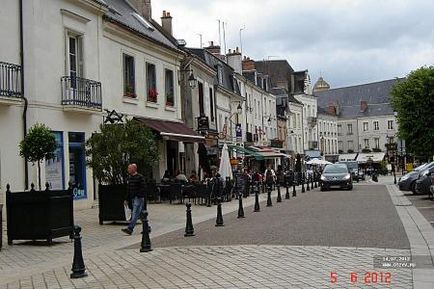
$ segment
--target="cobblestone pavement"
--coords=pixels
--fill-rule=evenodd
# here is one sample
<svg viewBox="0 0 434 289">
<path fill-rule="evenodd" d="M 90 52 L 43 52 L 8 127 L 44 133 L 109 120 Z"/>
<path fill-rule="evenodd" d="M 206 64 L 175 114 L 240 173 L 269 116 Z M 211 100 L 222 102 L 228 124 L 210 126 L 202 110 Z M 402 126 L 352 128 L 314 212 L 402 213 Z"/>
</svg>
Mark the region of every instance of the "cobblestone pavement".
<svg viewBox="0 0 434 289">
<path fill-rule="evenodd" d="M 410 212 L 406 215 L 405 199 L 396 190 L 388 189 L 393 203 L 396 207 L 403 222 L 407 235 L 414 235 L 410 240 L 411 248 L 401 241 L 383 244 L 381 248 L 349 242 L 352 246 L 340 246 L 335 243 L 302 246 L 291 243 L 283 243 L 279 245 L 265 241 L 259 245 L 231 243 L 227 245 L 168 244 L 172 247 L 158 247 L 158 240 L 185 226 L 185 205 L 151 204 L 150 211 L 154 251 L 146 253 L 139 253 L 140 230 L 136 230 L 133 236 L 123 236 L 120 232 L 121 226 L 111 225 L 98 226 L 96 209 L 77 212 L 76 219 L 84 229 L 83 241 L 85 262 L 89 276 L 81 279 L 70 279 L 72 255 L 72 245 L 67 238 L 59 240 L 55 246 L 49 247 L 19 243 L 13 246 L 6 246 L 0 254 L 0 288 L 266 288 L 433 288 L 431 281 L 432 269 L 379 269 L 373 267 L 373 257 L 388 255 L 394 256 L 420 253 L 429 254 L 431 243 L 431 231 L 427 231 L 422 219 Z M 275 204 L 275 192 L 273 196 L 273 208 L 266 208 L 262 203 L 261 212 L 255 214 L 263 214 L 263 222 L 270 223 L 264 213 L 272 213 L 287 206 L 300 206 L 312 197 L 318 199 L 325 194 L 317 189 L 303 194 L 298 190 L 297 197 L 280 204 Z M 215 207 L 193 206 L 195 229 L 200 233 L 200 225 L 215 220 Z M 229 221 L 238 204 L 234 202 L 224 204 L 225 222 L 227 226 L 218 229 L 230 229 Z M 248 211 L 253 202 L 253 198 L 244 199 L 246 219 L 236 221 L 243 222 L 253 218 Z M 377 187 L 384 187 L 363 182 L 355 186 L 362 190 L 359 194 L 368 192 L 367 183 L 375 193 Z M 322 202 L 318 202 L 311 210 L 317 210 Z M 385 200 L 382 192 L 377 192 L 379 198 Z M 338 279 L 333 283 L 332 272 Z M 356 203 L 362 201 L 354 194 Z M 418 222 L 422 224 L 422 228 L 417 227 Z M 263 203 L 265 196 L 260 195 Z M 425 238 L 425 244 L 419 240 Z M 343 219 L 347 218 L 344 212 Z"/>
<path fill-rule="evenodd" d="M 408 269 L 381 270 L 373 268 L 373 255 L 408 255 L 408 250 L 364 248 L 340 248 L 289 246 L 200 246 L 198 247 L 183 247 L 161 248 L 148 253 L 141 253 L 133 249 L 113 251 L 99 255 L 87 263 L 89 276 L 81 279 L 69 279 L 69 267 L 58 268 L 36 275 L 27 277 L 1 288 L 139 288 L 304 288 L 412 288 L 412 272 Z M 337 273 L 337 283 L 332 283 L 331 272 Z M 357 282 L 352 282 L 350 273 L 357 274 Z M 390 273 L 390 282 L 387 277 L 386 273 Z"/>
</svg>

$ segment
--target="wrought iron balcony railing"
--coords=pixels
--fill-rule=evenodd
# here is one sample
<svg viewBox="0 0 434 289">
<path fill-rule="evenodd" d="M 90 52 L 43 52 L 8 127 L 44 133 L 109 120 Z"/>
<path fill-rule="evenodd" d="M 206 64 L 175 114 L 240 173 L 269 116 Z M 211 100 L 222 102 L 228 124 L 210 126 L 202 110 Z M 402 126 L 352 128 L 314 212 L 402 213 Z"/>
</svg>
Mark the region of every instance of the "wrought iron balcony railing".
<svg viewBox="0 0 434 289">
<path fill-rule="evenodd" d="M 101 110 L 102 108 L 101 83 L 96 81 L 86 79 L 78 77 L 64 76 L 61 78 L 62 92 L 62 105 L 69 106 L 76 106 L 86 108 Z"/>
<path fill-rule="evenodd" d="M 4 62 L 0 62 L 0 96 L 6 97 L 17 98 L 22 98 L 21 87 L 21 66 L 19 65 Z"/>
</svg>

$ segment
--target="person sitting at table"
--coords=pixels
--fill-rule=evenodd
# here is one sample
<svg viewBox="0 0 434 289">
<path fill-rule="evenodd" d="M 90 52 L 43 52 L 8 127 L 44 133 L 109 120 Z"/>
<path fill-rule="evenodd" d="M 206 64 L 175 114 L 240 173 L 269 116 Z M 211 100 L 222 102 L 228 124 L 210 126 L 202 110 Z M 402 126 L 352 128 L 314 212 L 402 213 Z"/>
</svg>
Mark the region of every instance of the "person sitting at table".
<svg viewBox="0 0 434 289">
<path fill-rule="evenodd" d="M 188 180 L 186 176 L 182 171 L 178 170 L 176 175 L 175 180 L 178 181 L 188 183 Z"/>
<path fill-rule="evenodd" d="M 161 183 L 166 183 L 170 182 L 170 175 L 169 170 L 166 170 L 163 177 L 161 181 Z"/>
<path fill-rule="evenodd" d="M 197 183 L 198 181 L 197 175 L 195 170 L 192 170 L 191 174 L 189 178 L 189 181 L 192 183 Z"/>
</svg>

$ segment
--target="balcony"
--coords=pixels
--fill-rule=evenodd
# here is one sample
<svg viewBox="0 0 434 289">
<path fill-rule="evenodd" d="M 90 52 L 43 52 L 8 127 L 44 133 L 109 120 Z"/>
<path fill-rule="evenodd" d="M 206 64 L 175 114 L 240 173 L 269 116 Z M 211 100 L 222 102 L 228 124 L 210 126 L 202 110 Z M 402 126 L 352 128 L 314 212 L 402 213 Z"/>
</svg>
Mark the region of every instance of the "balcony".
<svg viewBox="0 0 434 289">
<path fill-rule="evenodd" d="M 96 81 L 86 79 L 78 77 L 65 76 L 61 78 L 62 94 L 62 100 L 61 102 L 64 107 L 64 111 L 90 112 L 89 113 L 102 111 L 101 83 Z"/>
<path fill-rule="evenodd" d="M 309 149 L 318 149 L 318 141 L 309 141 L 308 143 Z"/>
<path fill-rule="evenodd" d="M 309 117 L 307 118 L 308 124 L 312 127 L 313 127 L 317 125 L 317 118 L 315 117 Z"/>
<path fill-rule="evenodd" d="M 19 65 L 4 62 L 0 62 L 0 104 L 11 105 L 21 102 L 22 98 L 21 87 L 21 66 Z"/>
</svg>

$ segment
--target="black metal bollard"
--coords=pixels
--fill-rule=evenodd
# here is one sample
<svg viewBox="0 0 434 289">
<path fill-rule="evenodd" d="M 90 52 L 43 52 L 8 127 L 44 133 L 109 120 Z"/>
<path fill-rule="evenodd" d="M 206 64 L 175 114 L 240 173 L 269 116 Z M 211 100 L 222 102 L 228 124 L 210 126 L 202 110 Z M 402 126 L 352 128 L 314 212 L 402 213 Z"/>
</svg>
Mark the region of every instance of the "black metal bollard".
<svg viewBox="0 0 434 289">
<path fill-rule="evenodd" d="M 295 197 L 296 197 L 296 192 L 295 181 L 293 184 L 293 189 L 292 196 Z"/>
<path fill-rule="evenodd" d="M 277 203 L 282 202 L 282 200 L 280 188 L 280 184 L 277 184 L 277 194 L 278 192 L 277 197 L 277 201 L 276 201 Z"/>
<path fill-rule="evenodd" d="M 289 188 L 288 183 L 286 183 L 286 190 L 285 199 L 290 199 Z"/>
<path fill-rule="evenodd" d="M 191 203 L 187 203 L 186 206 L 186 225 L 185 232 L 184 236 L 186 237 L 195 236 L 194 231 L 193 223 L 192 222 Z"/>
<path fill-rule="evenodd" d="M 237 218 L 242 218 L 246 217 L 244 215 L 243 203 L 242 202 L 243 198 L 242 193 L 239 193 L 239 201 L 238 216 Z"/>
<path fill-rule="evenodd" d="M 142 230 L 142 236 L 140 252 L 147 252 L 152 251 L 150 238 L 149 235 L 148 213 L 147 211 L 143 211 L 141 212 Z"/>
<path fill-rule="evenodd" d="M 313 191 L 314 187 L 314 177 L 312 176 L 310 180 L 311 180 L 311 188 Z"/>
<path fill-rule="evenodd" d="M 218 203 L 217 206 L 217 215 L 216 222 L 215 226 L 217 227 L 222 226 L 224 226 L 223 216 L 222 215 L 221 198 L 219 198 L 221 197 L 217 198 Z"/>
<path fill-rule="evenodd" d="M 306 187 L 307 191 L 310 191 L 309 177 L 307 177 L 306 180 Z"/>
<path fill-rule="evenodd" d="M 72 268 L 72 273 L 70 274 L 70 278 L 79 278 L 86 277 L 87 275 L 85 266 L 82 254 L 82 249 L 80 231 L 81 233 L 81 227 L 76 225 L 73 230 L 74 230 L 74 237 L 73 235 L 74 243 L 74 252 Z"/>
<path fill-rule="evenodd" d="M 270 186 L 266 189 L 268 190 L 267 195 L 268 193 L 267 200 L 267 205 L 265 206 L 270 207 L 272 206 L 271 193 L 271 186 Z"/>
<path fill-rule="evenodd" d="M 255 197 L 254 212 L 258 212 L 260 211 L 259 196 L 259 187 L 257 187 L 257 189 L 255 191 Z"/>
</svg>

